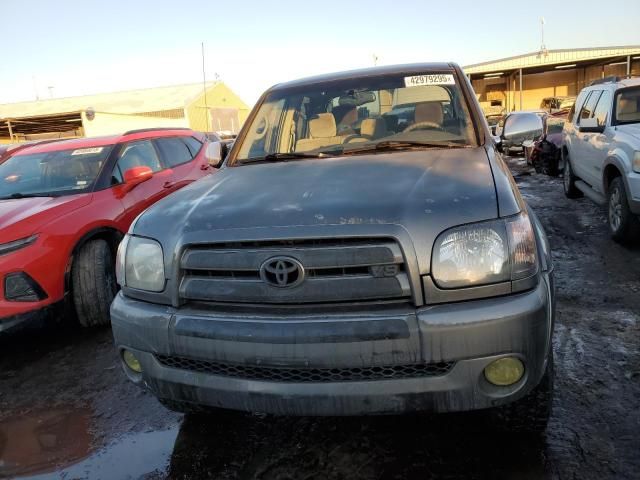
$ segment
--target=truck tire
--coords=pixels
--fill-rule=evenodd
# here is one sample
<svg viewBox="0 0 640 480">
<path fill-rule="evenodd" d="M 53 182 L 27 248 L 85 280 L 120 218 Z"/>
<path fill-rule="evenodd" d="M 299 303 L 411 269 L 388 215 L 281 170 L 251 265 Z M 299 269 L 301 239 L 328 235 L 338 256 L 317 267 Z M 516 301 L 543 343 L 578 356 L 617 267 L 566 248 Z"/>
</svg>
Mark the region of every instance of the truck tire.
<svg viewBox="0 0 640 480">
<path fill-rule="evenodd" d="M 171 411 L 188 415 L 211 415 L 220 412 L 219 408 L 203 406 L 193 403 L 162 398 L 158 398 L 158 401 L 166 408 Z"/>
<path fill-rule="evenodd" d="M 544 156 L 542 160 L 542 164 L 541 168 L 543 174 L 553 177 L 557 177 L 559 173 L 558 166 L 559 166 L 560 156 L 561 155 L 559 151 L 554 152 L 556 153 L 547 152 Z"/>
<path fill-rule="evenodd" d="M 79 251 L 73 263 L 72 272 L 72 278 L 73 298 L 78 320 L 81 326 L 88 327 L 108 325 L 110 321 L 109 308 L 117 290 L 114 259 L 109 245 L 106 240 L 98 239 L 87 242 Z"/>
<path fill-rule="evenodd" d="M 615 177 L 609 185 L 607 202 L 608 210 L 608 221 L 612 236 L 615 241 L 624 244 L 630 244 L 640 239 L 640 220 L 630 211 L 624 183 L 621 177 Z"/>
<path fill-rule="evenodd" d="M 551 413 L 553 396 L 554 376 L 553 353 L 548 360 L 546 370 L 539 384 L 523 398 L 510 404 L 491 409 L 489 413 L 490 426 L 500 431 L 538 435 L 542 434 L 545 430 Z"/>
<path fill-rule="evenodd" d="M 566 197 L 572 199 L 579 198 L 583 196 L 582 192 L 575 187 L 575 183 L 577 179 L 573 173 L 570 160 L 568 157 L 565 157 L 564 162 L 564 176 L 563 180 L 564 192 Z"/>
</svg>

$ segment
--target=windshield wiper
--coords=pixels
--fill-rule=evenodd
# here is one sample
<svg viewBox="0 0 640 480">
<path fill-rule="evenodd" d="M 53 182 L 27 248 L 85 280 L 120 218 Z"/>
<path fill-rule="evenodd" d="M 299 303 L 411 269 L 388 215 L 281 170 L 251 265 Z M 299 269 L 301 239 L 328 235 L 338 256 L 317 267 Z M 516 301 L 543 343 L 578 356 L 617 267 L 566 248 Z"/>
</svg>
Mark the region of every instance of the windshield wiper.
<svg viewBox="0 0 640 480">
<path fill-rule="evenodd" d="M 240 164 L 275 162 L 293 160 L 312 158 L 325 158 L 333 155 L 333 151 L 323 151 L 321 152 L 280 152 L 270 153 L 262 157 L 247 158 L 239 161 Z M 337 150 L 338 153 L 341 150 Z"/>
<path fill-rule="evenodd" d="M 13 193 L 7 196 L 1 197 L 0 196 L 0 200 L 13 199 L 31 198 L 34 197 L 52 197 L 55 195 L 48 193 L 29 193 L 25 194 L 21 193 Z"/>
<path fill-rule="evenodd" d="M 375 144 L 343 150 L 343 154 L 361 153 L 373 151 L 398 150 L 432 148 L 465 148 L 468 146 L 453 142 L 437 142 L 415 141 L 389 140 L 375 143 Z"/>
</svg>

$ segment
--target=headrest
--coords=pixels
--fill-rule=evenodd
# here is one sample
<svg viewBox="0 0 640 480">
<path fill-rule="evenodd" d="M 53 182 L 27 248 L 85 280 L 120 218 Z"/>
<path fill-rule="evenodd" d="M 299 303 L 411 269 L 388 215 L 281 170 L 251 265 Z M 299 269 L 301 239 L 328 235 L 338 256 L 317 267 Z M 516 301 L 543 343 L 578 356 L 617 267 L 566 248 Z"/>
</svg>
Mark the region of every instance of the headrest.
<svg viewBox="0 0 640 480">
<path fill-rule="evenodd" d="M 384 135 L 386 128 L 384 120 L 377 118 L 368 118 L 361 121 L 360 134 L 364 136 L 368 136 L 374 138 L 378 138 Z"/>
<path fill-rule="evenodd" d="M 336 124 L 335 119 L 332 113 L 321 113 L 309 121 L 309 126 L 310 136 L 313 138 L 327 138 L 336 136 Z"/>
<path fill-rule="evenodd" d="M 443 122 L 444 116 L 441 102 L 422 102 L 415 105 L 415 123 L 426 122 L 432 122 L 441 125 Z"/>
<path fill-rule="evenodd" d="M 355 107 L 347 105 L 340 105 L 333 108 L 332 112 L 335 118 L 336 124 L 341 125 L 351 125 L 358 119 L 357 114 L 357 110 Z"/>
</svg>

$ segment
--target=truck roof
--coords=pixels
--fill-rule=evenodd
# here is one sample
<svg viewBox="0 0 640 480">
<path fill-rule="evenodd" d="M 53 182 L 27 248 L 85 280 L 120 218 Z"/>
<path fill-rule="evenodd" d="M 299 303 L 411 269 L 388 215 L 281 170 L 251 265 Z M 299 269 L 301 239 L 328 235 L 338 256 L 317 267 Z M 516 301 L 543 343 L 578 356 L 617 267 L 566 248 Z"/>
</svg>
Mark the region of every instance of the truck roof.
<svg viewBox="0 0 640 480">
<path fill-rule="evenodd" d="M 404 73 L 408 75 L 417 75 L 430 72 L 439 71 L 453 71 L 457 65 L 453 63 L 438 62 L 440 63 L 424 63 L 404 64 L 374 67 L 331 73 L 308 77 L 278 84 L 272 87 L 271 90 L 281 90 L 320 83 L 335 81 L 346 80 L 361 77 L 371 77 Z"/>
</svg>

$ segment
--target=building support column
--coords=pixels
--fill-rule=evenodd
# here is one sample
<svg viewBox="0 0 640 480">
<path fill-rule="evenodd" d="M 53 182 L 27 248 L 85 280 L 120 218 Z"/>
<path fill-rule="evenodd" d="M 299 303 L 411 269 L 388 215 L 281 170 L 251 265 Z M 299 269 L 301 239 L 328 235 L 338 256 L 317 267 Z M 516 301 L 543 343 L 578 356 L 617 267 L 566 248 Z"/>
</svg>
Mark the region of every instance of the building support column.
<svg viewBox="0 0 640 480">
<path fill-rule="evenodd" d="M 629 54 L 627 57 L 627 69 L 626 73 L 627 77 L 630 77 L 631 75 L 631 57 Z"/>
<path fill-rule="evenodd" d="M 11 122 L 10 120 L 7 120 L 8 131 L 9 131 L 10 142 L 13 143 L 13 133 L 12 129 Z"/>
<path fill-rule="evenodd" d="M 522 68 L 520 68 L 519 71 L 519 110 L 522 111 L 523 109 L 523 97 L 522 99 L 523 91 L 523 77 Z"/>
</svg>

